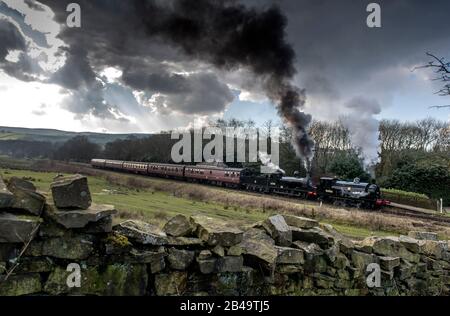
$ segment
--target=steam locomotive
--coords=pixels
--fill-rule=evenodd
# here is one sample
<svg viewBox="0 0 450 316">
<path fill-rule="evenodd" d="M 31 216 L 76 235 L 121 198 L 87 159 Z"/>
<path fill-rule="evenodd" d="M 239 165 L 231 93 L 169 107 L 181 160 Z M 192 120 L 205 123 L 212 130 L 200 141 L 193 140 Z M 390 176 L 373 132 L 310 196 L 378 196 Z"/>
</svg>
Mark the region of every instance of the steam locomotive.
<svg viewBox="0 0 450 316">
<path fill-rule="evenodd" d="M 314 186 L 310 178 L 300 178 L 297 173 L 294 177 L 286 177 L 283 173 L 279 172 L 268 174 L 262 174 L 247 168 L 230 168 L 225 165 L 211 165 L 207 164 L 189 165 L 135 162 L 99 159 L 91 159 L 91 165 L 95 168 L 139 174 L 150 176 L 174 179 L 244 190 L 268 194 L 273 194 L 327 202 L 342 206 L 376 209 L 389 204 L 389 202 L 381 199 L 380 187 L 373 183 L 363 183 L 356 179 L 352 182 L 344 181 L 334 178 L 321 177 L 318 185 Z"/>
</svg>

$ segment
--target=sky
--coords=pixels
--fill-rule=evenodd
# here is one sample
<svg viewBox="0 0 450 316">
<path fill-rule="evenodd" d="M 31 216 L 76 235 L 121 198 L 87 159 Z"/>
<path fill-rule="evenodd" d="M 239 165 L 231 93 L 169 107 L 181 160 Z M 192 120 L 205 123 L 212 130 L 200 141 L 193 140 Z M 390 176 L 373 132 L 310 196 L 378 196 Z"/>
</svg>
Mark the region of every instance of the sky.
<svg viewBox="0 0 450 316">
<path fill-rule="evenodd" d="M 430 106 L 450 104 L 450 97 L 441 97 L 434 94 L 439 88 L 439 82 L 433 81 L 433 73 L 426 69 L 412 71 L 415 67 L 428 63 L 427 51 L 450 59 L 450 2 L 446 0 L 411 0 L 377 1 L 381 7 L 382 28 L 369 28 L 366 23 L 368 1 L 360 0 L 258 0 L 224 1 L 212 7 L 220 22 L 210 20 L 205 9 L 210 1 L 163 0 L 79 0 L 0 0 L 0 126 L 8 126 L 117 133 L 130 132 L 136 133 L 151 132 L 191 126 L 220 118 L 252 119 L 259 125 L 268 119 L 282 123 L 276 101 L 267 85 L 270 77 L 281 77 L 302 90 L 299 110 L 318 120 L 342 120 L 361 142 L 375 142 L 379 119 L 417 120 L 428 117 L 449 120 L 450 109 L 430 109 Z M 65 8 L 73 1 L 81 6 L 81 28 L 69 28 L 66 24 L 68 13 Z M 246 25 L 256 26 L 246 36 L 231 38 Z M 205 23 L 193 24 L 190 18 L 207 19 Z M 273 57 L 272 47 L 282 54 Z M 361 129 L 373 132 L 368 137 Z M 232 15 L 219 15 L 231 11 Z"/>
</svg>

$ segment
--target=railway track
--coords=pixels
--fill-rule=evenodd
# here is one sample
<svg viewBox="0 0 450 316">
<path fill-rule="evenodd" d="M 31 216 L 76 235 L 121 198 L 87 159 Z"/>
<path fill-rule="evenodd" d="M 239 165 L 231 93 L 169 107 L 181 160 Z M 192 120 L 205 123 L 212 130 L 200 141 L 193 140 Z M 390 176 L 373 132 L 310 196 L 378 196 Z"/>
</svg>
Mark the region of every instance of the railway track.
<svg viewBox="0 0 450 316">
<path fill-rule="evenodd" d="M 438 214 L 434 214 L 424 213 L 416 211 L 408 210 L 397 207 L 385 207 L 379 210 L 356 209 L 359 211 L 369 213 L 380 213 L 392 215 L 401 217 L 405 217 L 413 219 L 424 220 L 435 223 L 442 224 L 450 226 L 450 217 L 444 216 Z M 276 195 L 270 195 L 271 198 L 288 202 L 302 202 L 303 204 L 320 206 L 320 202 L 307 201 L 296 198 Z M 257 196 L 266 196 L 268 195 L 255 192 L 244 192 L 247 194 Z M 323 203 L 323 205 L 335 207 L 333 204 Z"/>
<path fill-rule="evenodd" d="M 420 212 L 403 209 L 399 208 L 391 207 L 389 208 L 384 208 L 380 210 L 383 213 L 390 214 L 398 216 L 407 217 L 433 222 L 441 224 L 445 224 L 450 226 L 450 217 L 437 214 L 433 215 L 434 214 L 422 213 Z"/>
</svg>

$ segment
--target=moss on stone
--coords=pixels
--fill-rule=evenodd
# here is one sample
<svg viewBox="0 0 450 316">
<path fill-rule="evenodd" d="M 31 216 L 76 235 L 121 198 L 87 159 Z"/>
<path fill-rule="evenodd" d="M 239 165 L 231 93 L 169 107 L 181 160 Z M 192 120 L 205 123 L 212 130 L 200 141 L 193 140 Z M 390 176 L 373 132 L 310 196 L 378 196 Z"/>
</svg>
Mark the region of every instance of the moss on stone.
<svg viewBox="0 0 450 316">
<path fill-rule="evenodd" d="M 5 281 L 0 278 L 0 296 L 21 296 L 33 294 L 41 292 L 42 287 L 41 284 L 41 279 L 39 274 L 27 274 L 25 275 L 15 275 L 11 276 Z"/>
<path fill-rule="evenodd" d="M 121 248 L 128 247 L 132 245 L 129 241 L 127 237 L 115 232 L 110 234 L 105 238 L 105 242 L 117 247 Z"/>
<path fill-rule="evenodd" d="M 144 295 L 147 287 L 147 282 L 148 278 L 146 265 L 138 264 L 133 265 L 129 264 L 114 264 L 106 266 L 82 267 L 81 274 L 81 288 L 69 288 L 66 283 L 67 279 L 72 273 L 58 267 L 50 274 L 49 278 L 44 287 L 45 292 L 53 295 L 74 294 L 108 296 L 139 296 Z"/>
</svg>

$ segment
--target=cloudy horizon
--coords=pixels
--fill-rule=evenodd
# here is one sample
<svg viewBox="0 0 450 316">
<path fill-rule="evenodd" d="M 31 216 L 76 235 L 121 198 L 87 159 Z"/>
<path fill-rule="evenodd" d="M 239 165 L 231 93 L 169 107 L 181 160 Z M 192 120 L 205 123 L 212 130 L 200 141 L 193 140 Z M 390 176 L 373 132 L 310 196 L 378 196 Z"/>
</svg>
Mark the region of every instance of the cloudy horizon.
<svg viewBox="0 0 450 316">
<path fill-rule="evenodd" d="M 2 102 L 0 125 L 80 131 L 146 133 L 182 127 L 219 118 L 253 119 L 259 124 L 268 119 L 279 121 L 276 108 L 263 89 L 263 77 L 255 75 L 254 71 L 235 63 L 226 68 L 194 52 L 186 53 L 196 47 L 177 47 L 151 33 L 159 31 L 137 14 L 136 7 L 142 3 L 163 6 L 159 1 L 140 0 L 124 2 L 116 0 L 79 1 L 82 11 L 82 27 L 71 29 L 65 26 L 67 1 L 43 0 L 0 0 L 0 98 Z M 286 41 L 291 44 L 294 52 L 296 73 L 293 79 L 297 86 L 306 90 L 306 102 L 303 109 L 315 119 L 328 120 L 343 118 L 350 128 L 358 129 L 357 122 L 376 130 L 378 119 L 416 120 L 430 117 L 449 120 L 449 109 L 430 109 L 430 106 L 449 104 L 448 99 L 434 94 L 439 88 L 439 83 L 431 80 L 434 74 L 428 70 L 412 71 L 414 67 L 428 63 L 427 51 L 450 59 L 450 22 L 446 17 L 450 5 L 449 1 L 437 0 L 426 4 L 420 0 L 377 1 L 382 7 L 382 28 L 372 30 L 366 26 L 366 5 L 372 1 L 279 1 L 243 1 L 238 1 L 251 11 L 266 12 L 274 3 L 286 18 Z M 179 0 L 167 1 L 174 6 Z"/>
</svg>

